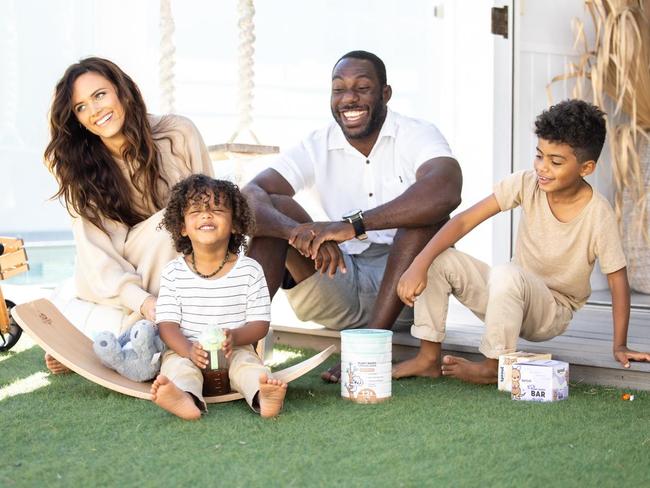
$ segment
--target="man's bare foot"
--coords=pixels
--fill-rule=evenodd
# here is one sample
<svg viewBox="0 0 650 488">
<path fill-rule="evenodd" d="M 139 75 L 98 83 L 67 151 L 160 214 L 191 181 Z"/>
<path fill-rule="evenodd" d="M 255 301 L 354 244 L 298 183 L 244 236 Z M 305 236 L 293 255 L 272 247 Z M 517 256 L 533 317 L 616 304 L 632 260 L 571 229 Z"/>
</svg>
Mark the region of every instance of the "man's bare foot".
<svg viewBox="0 0 650 488">
<path fill-rule="evenodd" d="M 480 362 L 475 362 L 462 358 L 448 355 L 443 358 L 442 365 L 442 375 L 449 376 L 468 382 L 478 384 L 492 384 L 497 383 L 498 361 L 495 359 L 486 359 Z"/>
<path fill-rule="evenodd" d="M 269 377 L 265 374 L 262 374 L 259 379 L 260 390 L 259 391 L 259 397 L 260 415 L 265 418 L 274 417 L 278 415 L 282 409 L 287 389 L 287 384 L 280 380 Z"/>
<path fill-rule="evenodd" d="M 152 385 L 150 392 L 152 396 L 152 401 L 162 408 L 181 418 L 188 420 L 198 420 L 201 416 L 201 412 L 195 403 L 192 396 L 188 393 L 180 389 L 164 375 L 158 375 Z"/>
<path fill-rule="evenodd" d="M 70 369 L 61 363 L 48 353 L 45 353 L 44 357 L 46 366 L 52 374 L 64 374 L 71 373 Z"/>
<path fill-rule="evenodd" d="M 441 366 L 439 356 L 432 358 L 419 353 L 417 356 L 411 359 L 395 364 L 392 369 L 392 377 L 396 379 L 415 376 L 422 377 L 438 378 L 441 374 Z"/>
<path fill-rule="evenodd" d="M 341 374 L 341 367 L 340 363 L 336 365 L 321 373 L 321 379 L 326 382 L 333 383 L 339 383 Z"/>
</svg>

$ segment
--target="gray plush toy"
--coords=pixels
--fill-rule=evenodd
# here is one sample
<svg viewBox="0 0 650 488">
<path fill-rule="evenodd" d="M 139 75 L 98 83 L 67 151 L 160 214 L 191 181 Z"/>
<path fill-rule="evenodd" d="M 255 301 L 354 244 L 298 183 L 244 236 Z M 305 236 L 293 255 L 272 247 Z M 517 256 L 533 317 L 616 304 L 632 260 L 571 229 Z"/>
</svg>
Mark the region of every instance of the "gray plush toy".
<svg viewBox="0 0 650 488">
<path fill-rule="evenodd" d="M 116 371 L 120 374 L 134 381 L 143 382 L 153 379 L 159 373 L 161 362 L 161 354 L 164 350 L 165 346 L 158 333 L 158 329 L 151 321 L 141 320 L 134 324 L 131 328 L 116 338 L 114 334 L 108 331 L 100 332 L 95 338 L 93 349 L 104 365 Z"/>
</svg>

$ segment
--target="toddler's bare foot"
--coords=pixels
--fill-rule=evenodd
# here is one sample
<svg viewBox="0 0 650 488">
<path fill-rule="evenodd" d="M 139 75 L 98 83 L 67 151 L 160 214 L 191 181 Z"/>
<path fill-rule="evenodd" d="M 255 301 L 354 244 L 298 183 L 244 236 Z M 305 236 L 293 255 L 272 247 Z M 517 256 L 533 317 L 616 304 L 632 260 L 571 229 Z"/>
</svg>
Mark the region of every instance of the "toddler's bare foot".
<svg viewBox="0 0 650 488">
<path fill-rule="evenodd" d="M 439 357 L 429 357 L 419 353 L 417 356 L 411 359 L 395 364 L 392 369 L 392 377 L 396 379 L 415 376 L 422 377 L 438 378 L 441 374 L 441 366 Z"/>
<path fill-rule="evenodd" d="M 280 412 L 283 406 L 283 401 L 285 397 L 287 389 L 287 384 L 279 380 L 269 377 L 265 374 L 262 374 L 259 379 L 260 390 L 259 391 L 260 416 L 267 418 L 277 416 Z"/>
<path fill-rule="evenodd" d="M 52 374 L 64 374 L 71 373 L 70 369 L 61 363 L 48 353 L 45 353 L 44 357 L 46 366 Z"/>
<path fill-rule="evenodd" d="M 190 394 L 180 389 L 164 375 L 158 375 L 152 385 L 151 389 L 152 401 L 164 409 L 185 420 L 198 420 L 201 416 L 201 412 Z"/>
<path fill-rule="evenodd" d="M 478 384 L 492 384 L 497 383 L 498 360 L 494 359 L 486 359 L 480 362 L 473 362 L 463 358 L 448 355 L 443 358 L 442 365 L 442 375 L 449 376 L 468 382 Z"/>
</svg>

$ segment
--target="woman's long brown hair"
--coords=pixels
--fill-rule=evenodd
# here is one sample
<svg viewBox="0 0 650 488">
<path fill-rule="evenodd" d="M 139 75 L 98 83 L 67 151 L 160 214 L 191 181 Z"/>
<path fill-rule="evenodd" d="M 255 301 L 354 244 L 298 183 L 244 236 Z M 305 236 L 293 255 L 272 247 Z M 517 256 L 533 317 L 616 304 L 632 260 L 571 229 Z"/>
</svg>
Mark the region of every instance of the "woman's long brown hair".
<svg viewBox="0 0 650 488">
<path fill-rule="evenodd" d="M 136 210 L 132 203 L 133 198 L 124 176 L 108 150 L 99 137 L 86 130 L 78 121 L 73 111 L 72 100 L 73 84 L 80 75 L 92 71 L 104 77 L 114 85 L 125 112 L 123 131 L 126 140 L 121 156 L 127 166 L 131 181 L 135 187 L 145 189 L 155 208 L 162 209 L 166 202 L 159 185 L 161 180 L 169 187 L 162 173 L 160 153 L 155 145 L 152 128 L 147 118 L 146 106 L 139 89 L 132 79 L 110 60 L 90 56 L 69 67 L 57 85 L 50 113 L 50 126 L 51 140 L 44 153 L 46 164 L 59 183 L 59 190 L 52 198 L 63 198 L 69 211 L 73 211 L 105 231 L 102 219 L 109 219 L 133 226 L 149 217 Z"/>
</svg>

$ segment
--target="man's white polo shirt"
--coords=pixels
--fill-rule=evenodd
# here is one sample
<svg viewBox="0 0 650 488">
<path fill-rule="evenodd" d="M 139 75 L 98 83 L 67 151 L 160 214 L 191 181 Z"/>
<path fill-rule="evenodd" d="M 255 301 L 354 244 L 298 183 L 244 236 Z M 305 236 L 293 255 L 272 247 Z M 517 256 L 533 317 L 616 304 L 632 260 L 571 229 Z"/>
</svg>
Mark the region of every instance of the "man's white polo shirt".
<svg viewBox="0 0 650 488">
<path fill-rule="evenodd" d="M 334 122 L 326 127 L 311 133 L 298 145 L 282 153 L 270 166 L 284 177 L 296 192 L 312 187 L 328 218 L 333 221 L 341 220 L 342 216 L 352 210 L 360 209 L 364 211 L 375 208 L 396 198 L 415 182 L 416 171 L 421 164 L 433 158 L 442 157 L 453 157 L 447 141 L 433 124 L 421 120 L 410 118 L 389 110 L 377 140 L 368 157 L 362 154 L 349 144 L 339 126 Z M 371 242 L 392 244 L 396 229 L 368 231 L 368 239 L 364 241 L 354 239 L 341 244 L 342 251 L 351 254 L 357 254 L 365 250 Z"/>
</svg>

